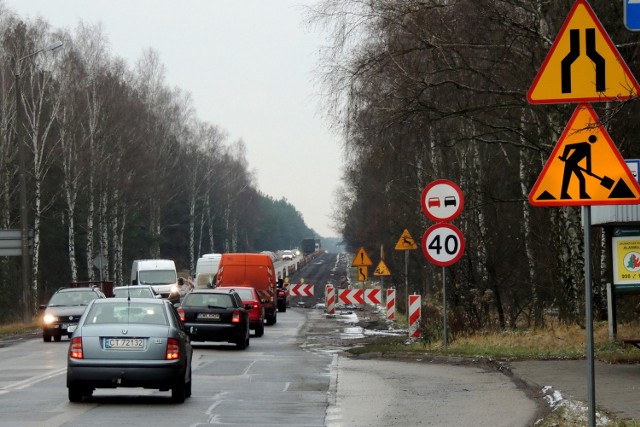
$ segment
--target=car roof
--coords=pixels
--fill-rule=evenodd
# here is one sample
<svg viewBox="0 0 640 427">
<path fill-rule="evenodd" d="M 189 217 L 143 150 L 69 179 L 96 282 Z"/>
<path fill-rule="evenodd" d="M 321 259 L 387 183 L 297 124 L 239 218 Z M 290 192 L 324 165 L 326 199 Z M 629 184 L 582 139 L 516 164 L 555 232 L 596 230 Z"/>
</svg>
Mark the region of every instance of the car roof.
<svg viewBox="0 0 640 427">
<path fill-rule="evenodd" d="M 129 302 L 141 302 L 155 304 L 160 304 L 158 305 L 164 304 L 165 299 L 141 298 L 135 298 L 115 297 L 103 299 L 98 300 L 98 299 L 94 300 L 94 303 L 102 304 L 115 303 L 121 303 L 125 304 Z"/>
<path fill-rule="evenodd" d="M 228 294 L 232 292 L 235 292 L 233 287 L 219 287 L 221 288 L 207 289 L 196 289 L 192 290 L 189 294 Z"/>
<path fill-rule="evenodd" d="M 113 288 L 113 290 L 120 289 L 136 289 L 143 288 L 147 289 L 149 288 L 153 289 L 151 285 L 132 285 L 130 286 L 118 286 Z"/>
<path fill-rule="evenodd" d="M 99 290 L 98 288 L 90 287 L 76 287 L 72 288 L 62 288 L 57 290 L 56 292 L 65 292 L 84 291 L 94 291 Z"/>
</svg>

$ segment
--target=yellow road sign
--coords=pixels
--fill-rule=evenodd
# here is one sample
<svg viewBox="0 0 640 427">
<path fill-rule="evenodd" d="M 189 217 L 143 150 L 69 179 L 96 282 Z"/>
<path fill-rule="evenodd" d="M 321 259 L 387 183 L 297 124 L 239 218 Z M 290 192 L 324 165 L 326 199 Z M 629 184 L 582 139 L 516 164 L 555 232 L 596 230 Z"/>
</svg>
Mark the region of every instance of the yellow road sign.
<svg viewBox="0 0 640 427">
<path fill-rule="evenodd" d="M 612 100 L 625 100 L 640 94 L 640 87 L 600 22 L 586 0 L 576 0 L 534 81 L 527 95 L 528 101 L 533 104 L 581 102 L 604 102 Z"/>
<path fill-rule="evenodd" d="M 396 250 L 414 250 L 418 248 L 417 244 L 415 242 L 410 234 L 407 229 L 405 229 L 398 241 L 395 247 Z"/>
<path fill-rule="evenodd" d="M 538 206 L 568 206 L 622 204 L 637 204 L 640 200 L 640 187 L 606 131 L 600 123 L 596 113 L 588 103 L 578 105 L 539 177 L 529 195 L 530 204 Z"/>
<path fill-rule="evenodd" d="M 376 268 L 373 274 L 375 276 L 390 276 L 391 274 L 388 268 L 382 259 Z"/>
<path fill-rule="evenodd" d="M 368 267 L 364 266 L 359 266 L 358 269 L 358 281 L 361 282 L 366 282 L 368 279 Z"/>
<path fill-rule="evenodd" d="M 371 260 L 365 251 L 363 247 L 361 247 L 356 254 L 352 263 L 353 268 L 354 267 L 363 266 L 369 266 L 373 264 Z"/>
</svg>

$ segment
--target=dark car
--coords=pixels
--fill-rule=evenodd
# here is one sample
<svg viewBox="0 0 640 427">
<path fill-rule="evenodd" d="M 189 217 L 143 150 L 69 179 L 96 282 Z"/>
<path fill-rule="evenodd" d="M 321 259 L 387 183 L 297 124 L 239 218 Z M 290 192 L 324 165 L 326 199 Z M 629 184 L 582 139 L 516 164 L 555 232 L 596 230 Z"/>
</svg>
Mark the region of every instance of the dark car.
<svg viewBox="0 0 640 427">
<path fill-rule="evenodd" d="M 191 396 L 191 373 L 192 349 L 189 338 L 176 311 L 169 301 L 163 299 L 141 298 L 109 298 L 95 300 L 88 306 L 75 331 L 69 348 L 67 374 L 68 397 L 71 402 L 80 402 L 85 397 L 91 396 L 95 388 L 139 387 L 164 391 L 171 390 L 172 401 L 182 404 L 186 398 Z"/>
<path fill-rule="evenodd" d="M 245 350 L 250 344 L 250 333 L 248 305 L 243 304 L 241 297 L 231 288 L 218 288 L 213 290 L 197 289 L 186 295 L 178 309 L 179 314 L 184 323 L 184 327 L 192 341 L 210 341 L 235 343 L 238 349 Z"/>
<path fill-rule="evenodd" d="M 254 330 L 255 337 L 260 337 L 264 335 L 265 326 L 264 325 L 265 311 L 256 290 L 251 287 L 233 287 L 232 289 L 238 293 L 249 314 L 250 329 Z"/>
<path fill-rule="evenodd" d="M 155 298 L 160 299 L 161 295 L 155 292 L 152 286 L 148 285 L 133 285 L 129 286 L 121 286 L 113 288 L 113 293 L 115 297 L 128 298 Z"/>
<path fill-rule="evenodd" d="M 55 292 L 47 304 L 39 307 L 44 310 L 43 316 L 42 331 L 43 340 L 48 343 L 53 337 L 56 341 L 60 341 L 63 335 L 71 336 L 73 329 L 77 324 L 89 303 L 97 298 L 106 298 L 105 294 L 98 288 L 90 287 L 78 287 L 76 288 L 62 288 Z"/>
</svg>

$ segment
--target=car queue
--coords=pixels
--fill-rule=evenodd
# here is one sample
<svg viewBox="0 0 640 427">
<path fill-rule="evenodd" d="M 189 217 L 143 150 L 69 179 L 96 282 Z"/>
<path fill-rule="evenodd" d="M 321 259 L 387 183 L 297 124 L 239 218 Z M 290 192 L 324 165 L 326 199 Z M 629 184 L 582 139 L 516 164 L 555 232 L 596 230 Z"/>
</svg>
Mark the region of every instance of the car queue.
<svg viewBox="0 0 640 427">
<path fill-rule="evenodd" d="M 250 344 L 250 330 L 255 338 L 263 336 L 265 323 L 270 326 L 275 323 L 276 284 L 273 265 L 270 257 L 263 255 L 270 266 L 263 268 L 260 254 L 227 254 L 233 262 L 227 261 L 227 281 L 216 281 L 217 286 L 199 289 L 183 278 L 175 279 L 175 264 L 166 260 L 142 260 L 133 262 L 131 285 L 116 287 L 105 292 L 98 286 L 83 286 L 62 288 L 55 292 L 47 304 L 43 305 L 42 336 L 44 341 L 61 341 L 62 337 L 69 337 L 70 343 L 67 359 L 67 379 L 68 397 L 71 402 L 80 402 L 92 395 L 94 390 L 100 388 L 138 387 L 170 391 L 173 403 L 183 403 L 191 394 L 191 372 L 192 342 L 230 342 L 239 350 L 245 350 Z M 239 255 L 253 262 L 256 271 L 271 271 L 267 276 L 250 273 L 246 275 L 231 274 Z M 265 307 L 272 313 L 273 319 L 267 318 Z"/>
</svg>

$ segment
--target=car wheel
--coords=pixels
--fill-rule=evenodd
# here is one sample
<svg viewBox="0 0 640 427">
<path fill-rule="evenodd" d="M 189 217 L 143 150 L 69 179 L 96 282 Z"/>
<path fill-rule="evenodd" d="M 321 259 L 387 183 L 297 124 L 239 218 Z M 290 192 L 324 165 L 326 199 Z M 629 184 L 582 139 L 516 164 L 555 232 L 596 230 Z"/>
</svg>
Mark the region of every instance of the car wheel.
<svg viewBox="0 0 640 427">
<path fill-rule="evenodd" d="M 171 390 L 171 397 L 173 402 L 176 403 L 184 403 L 186 396 L 186 389 L 187 387 L 185 382 L 184 381 L 179 384 L 174 385 Z"/>
<path fill-rule="evenodd" d="M 256 337 L 260 337 L 264 335 L 264 324 L 262 323 L 258 325 L 257 325 L 255 329 L 255 335 Z"/>
<path fill-rule="evenodd" d="M 186 383 L 185 388 L 185 396 L 186 398 L 190 398 L 192 394 L 192 380 L 191 369 L 190 367 L 189 374 L 189 381 Z"/>
<path fill-rule="evenodd" d="M 56 335 L 55 334 L 54 339 L 56 342 L 60 342 L 62 338 L 62 336 L 60 335 Z"/>
<path fill-rule="evenodd" d="M 50 336 L 52 335 L 44 334 L 43 335 L 43 341 L 46 342 L 50 342 L 52 337 Z"/>
<path fill-rule="evenodd" d="M 79 386 L 75 385 L 69 385 L 68 388 L 68 400 L 71 402 L 78 403 L 82 402 L 82 400 L 85 394 L 83 388 Z"/>
</svg>

